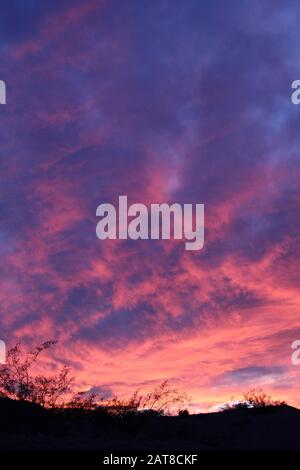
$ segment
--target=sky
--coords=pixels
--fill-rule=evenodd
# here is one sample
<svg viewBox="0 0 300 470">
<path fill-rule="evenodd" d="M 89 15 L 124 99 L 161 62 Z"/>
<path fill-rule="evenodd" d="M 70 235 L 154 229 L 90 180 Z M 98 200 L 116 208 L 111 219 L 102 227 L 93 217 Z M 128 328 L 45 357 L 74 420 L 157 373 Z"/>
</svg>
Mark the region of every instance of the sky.
<svg viewBox="0 0 300 470">
<path fill-rule="evenodd" d="M 136 389 L 146 392 L 165 380 L 191 394 L 190 409 L 194 411 L 212 410 L 256 386 L 299 407 L 300 366 L 291 364 L 292 342 L 300 338 L 300 154 L 300 107 L 291 104 L 291 82 L 300 78 L 299 49 L 299 2 L 273 0 L 227 1 L 205 0 L 88 0 L 8 0 L 0 4 L 0 79 L 7 83 L 7 104 L 0 107 L 0 337 L 10 346 L 19 340 L 28 348 L 47 340 L 58 340 L 57 345 L 44 357 L 41 368 L 51 374 L 64 364 L 72 367 L 79 389 L 96 389 L 104 396 L 128 396 Z M 205 207 L 205 242 L 202 251 L 186 251 L 181 240 L 99 240 L 96 236 L 96 206 L 105 202 L 117 204 L 119 195 L 127 195 L 130 203 L 203 203 Z"/>
</svg>

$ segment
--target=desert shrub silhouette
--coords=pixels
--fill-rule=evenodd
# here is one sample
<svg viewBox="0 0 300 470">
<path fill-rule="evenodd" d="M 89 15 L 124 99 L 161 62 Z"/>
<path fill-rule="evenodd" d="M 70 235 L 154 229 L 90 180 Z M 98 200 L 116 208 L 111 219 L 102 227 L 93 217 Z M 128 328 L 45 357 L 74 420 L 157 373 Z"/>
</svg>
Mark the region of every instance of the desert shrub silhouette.
<svg viewBox="0 0 300 470">
<path fill-rule="evenodd" d="M 254 388 L 249 391 L 243 393 L 243 399 L 240 401 L 229 403 L 222 407 L 221 410 L 222 411 L 242 410 L 249 409 L 263 410 L 265 411 L 269 409 L 286 406 L 286 402 L 281 400 L 273 400 L 266 392 L 259 388 Z"/>
<path fill-rule="evenodd" d="M 152 391 L 145 395 L 140 394 L 137 389 L 129 399 L 121 399 L 116 396 L 110 400 L 106 401 L 104 405 L 109 413 L 112 415 L 124 416 L 142 414 L 145 416 L 155 416 L 171 414 L 175 407 L 185 403 L 191 398 L 186 393 L 179 390 L 179 389 L 171 387 L 168 381 L 164 381 Z"/>
<path fill-rule="evenodd" d="M 31 371 L 41 354 L 56 344 L 56 341 L 47 341 L 26 353 L 22 350 L 20 342 L 8 350 L 6 363 L 0 365 L 0 397 L 10 398 L 10 399 L 34 403 L 45 408 L 58 409 L 64 409 L 68 408 L 72 409 L 89 410 L 95 408 L 95 395 L 84 392 L 73 392 L 74 377 L 71 376 L 70 368 L 63 366 L 58 373 L 49 376 L 41 375 L 33 375 Z"/>
<path fill-rule="evenodd" d="M 300 417 L 300 410 L 287 406 L 281 401 L 275 401 L 263 391 L 254 389 L 244 394 L 243 400 L 226 406 L 229 413 L 207 413 L 190 415 L 184 406 L 189 398 L 186 394 L 164 382 L 145 395 L 136 390 L 130 398 L 115 397 L 105 400 L 87 392 L 75 391 L 74 379 L 67 367 L 62 367 L 56 374 L 48 376 L 34 374 L 34 367 L 41 354 L 56 344 L 53 340 L 45 343 L 26 354 L 18 344 L 8 352 L 7 363 L 0 366 L 0 449 L 33 450 L 39 449 L 78 450 L 106 450 L 130 449 L 135 450 L 190 449 L 200 450 L 223 449 L 299 449 L 298 429 Z M 176 409 L 178 415 L 174 416 Z"/>
<path fill-rule="evenodd" d="M 189 398 L 184 392 L 171 387 L 166 380 L 147 395 L 141 395 L 137 389 L 130 398 L 125 399 L 115 396 L 107 401 L 101 397 L 97 399 L 97 395 L 88 391 L 74 391 L 74 378 L 71 374 L 70 368 L 63 366 L 58 373 L 50 376 L 32 374 L 32 368 L 38 360 L 41 354 L 56 344 L 56 341 L 47 341 L 26 353 L 22 350 L 20 342 L 8 350 L 6 363 L 0 366 L 0 397 L 21 401 L 25 401 L 40 405 L 44 408 L 71 412 L 75 414 L 98 410 L 98 414 L 122 417 L 139 414 L 158 415 L 169 414 L 176 406 L 184 404 Z"/>
<path fill-rule="evenodd" d="M 178 411 L 178 416 L 189 416 L 189 412 L 188 409 L 182 409 Z"/>
</svg>

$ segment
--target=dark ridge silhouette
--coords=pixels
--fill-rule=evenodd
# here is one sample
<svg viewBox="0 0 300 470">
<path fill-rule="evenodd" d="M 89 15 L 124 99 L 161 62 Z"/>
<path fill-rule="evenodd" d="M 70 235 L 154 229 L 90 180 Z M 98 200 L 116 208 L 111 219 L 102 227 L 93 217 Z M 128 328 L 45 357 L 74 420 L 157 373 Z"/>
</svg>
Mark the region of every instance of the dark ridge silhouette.
<svg viewBox="0 0 300 470">
<path fill-rule="evenodd" d="M 68 368 L 64 367 L 51 377 L 31 375 L 31 369 L 41 354 L 56 343 L 50 340 L 24 355 L 19 344 L 9 350 L 6 364 L 0 366 L 0 450 L 89 450 L 106 451 L 139 450 L 144 451 L 163 450 L 225 450 L 229 449 L 260 450 L 300 450 L 298 431 L 300 424 L 300 410 L 289 406 L 284 401 L 275 401 L 262 390 L 253 389 L 246 393 L 241 401 L 225 405 L 221 412 L 191 415 L 183 407 L 190 399 L 184 392 L 172 387 L 165 381 L 145 396 L 136 391 L 129 399 L 112 398 L 108 400 L 97 400 L 94 394 L 73 391 L 73 379 Z M 177 416 L 173 416 L 168 412 L 175 409 L 179 411 Z"/>
<path fill-rule="evenodd" d="M 29 402 L 0 398 L 0 414 L 1 418 L 0 445 L 1 450 L 121 450 L 185 449 L 196 450 L 222 450 L 226 449 L 265 450 L 300 450 L 300 444 L 298 432 L 300 424 L 300 410 L 287 405 L 259 408 L 237 409 L 230 411 L 194 415 L 182 414 L 178 416 L 164 416 L 154 412 L 142 412 L 124 415 L 111 415 L 106 409 L 100 408 L 88 411 L 47 409 Z"/>
</svg>

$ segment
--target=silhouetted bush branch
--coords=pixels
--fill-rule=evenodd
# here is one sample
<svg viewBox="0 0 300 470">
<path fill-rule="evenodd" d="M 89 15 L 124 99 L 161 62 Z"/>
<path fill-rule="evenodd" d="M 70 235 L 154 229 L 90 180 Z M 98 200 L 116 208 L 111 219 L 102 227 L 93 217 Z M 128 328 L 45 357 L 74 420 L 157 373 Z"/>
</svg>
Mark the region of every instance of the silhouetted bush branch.
<svg viewBox="0 0 300 470">
<path fill-rule="evenodd" d="M 41 354 L 57 343 L 54 341 L 49 341 L 43 343 L 28 353 L 24 354 L 19 343 L 8 351 L 6 364 L 0 365 L 0 396 L 17 400 L 33 402 L 46 408 L 70 410 L 84 412 L 100 408 L 110 415 L 119 416 L 141 413 L 164 414 L 169 413 L 176 407 L 183 405 L 189 398 L 184 392 L 171 387 L 166 380 L 145 396 L 140 394 L 138 389 L 129 399 L 121 399 L 116 396 L 109 400 L 97 399 L 97 394 L 86 392 L 73 392 L 74 377 L 70 376 L 70 369 L 64 365 L 57 374 L 49 376 L 40 375 L 32 376 L 31 369 Z"/>
<path fill-rule="evenodd" d="M 254 388 L 247 392 L 243 393 L 243 399 L 237 402 L 229 403 L 222 407 L 222 411 L 226 411 L 242 409 L 257 408 L 280 407 L 286 404 L 286 402 L 281 400 L 273 400 L 270 395 L 269 395 L 261 389 Z"/>
<path fill-rule="evenodd" d="M 8 351 L 6 364 L 1 365 L 0 370 L 0 395 L 13 399 L 30 401 L 45 406 L 53 407 L 57 405 L 63 395 L 70 391 L 70 387 L 73 380 L 69 375 L 70 370 L 65 367 L 56 375 L 50 377 L 40 376 L 32 376 L 30 372 L 32 367 L 36 362 L 41 353 L 48 349 L 56 343 L 55 341 L 49 341 L 43 343 L 23 356 L 20 343 L 18 343 Z"/>
<path fill-rule="evenodd" d="M 120 399 L 116 397 L 106 402 L 107 410 L 112 414 L 121 416 L 124 415 L 140 413 L 165 414 L 169 413 L 174 410 L 176 406 L 182 405 L 190 399 L 185 393 L 176 388 L 172 388 L 166 380 L 163 383 L 159 385 L 151 392 L 144 396 L 144 395 L 139 394 L 139 390 L 135 391 L 131 398 L 127 399 Z"/>
</svg>

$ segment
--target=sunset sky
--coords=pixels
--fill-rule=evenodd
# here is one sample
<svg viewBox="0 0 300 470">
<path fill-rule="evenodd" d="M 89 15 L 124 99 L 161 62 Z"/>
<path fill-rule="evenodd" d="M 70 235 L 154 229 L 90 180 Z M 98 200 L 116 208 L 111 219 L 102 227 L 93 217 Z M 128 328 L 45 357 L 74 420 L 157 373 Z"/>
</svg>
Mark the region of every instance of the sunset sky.
<svg viewBox="0 0 300 470">
<path fill-rule="evenodd" d="M 192 396 L 190 407 L 193 411 L 210 410 L 254 387 L 262 387 L 273 396 L 300 407 L 300 366 L 291 365 L 291 343 L 300 337 L 300 107 L 291 103 L 291 82 L 300 78 L 299 2 L 295 0 L 230 0 L 88 0 L 5 0 L 0 2 L 0 79 L 7 83 L 7 105 L 0 105 L 0 216 L 1 290 L 0 336 L 10 347 L 19 339 L 28 347 L 53 338 L 59 342 L 45 357 L 42 370 L 52 373 L 64 364 L 71 366 L 79 388 L 97 390 L 103 397 L 128 396 L 137 388 L 145 392 L 166 379 Z M 117 203 L 119 195 L 127 195 L 130 203 L 205 203 L 205 245 L 201 251 L 185 251 L 183 241 L 125 240 L 99 240 L 96 236 L 96 207 L 103 202 Z"/>
</svg>

